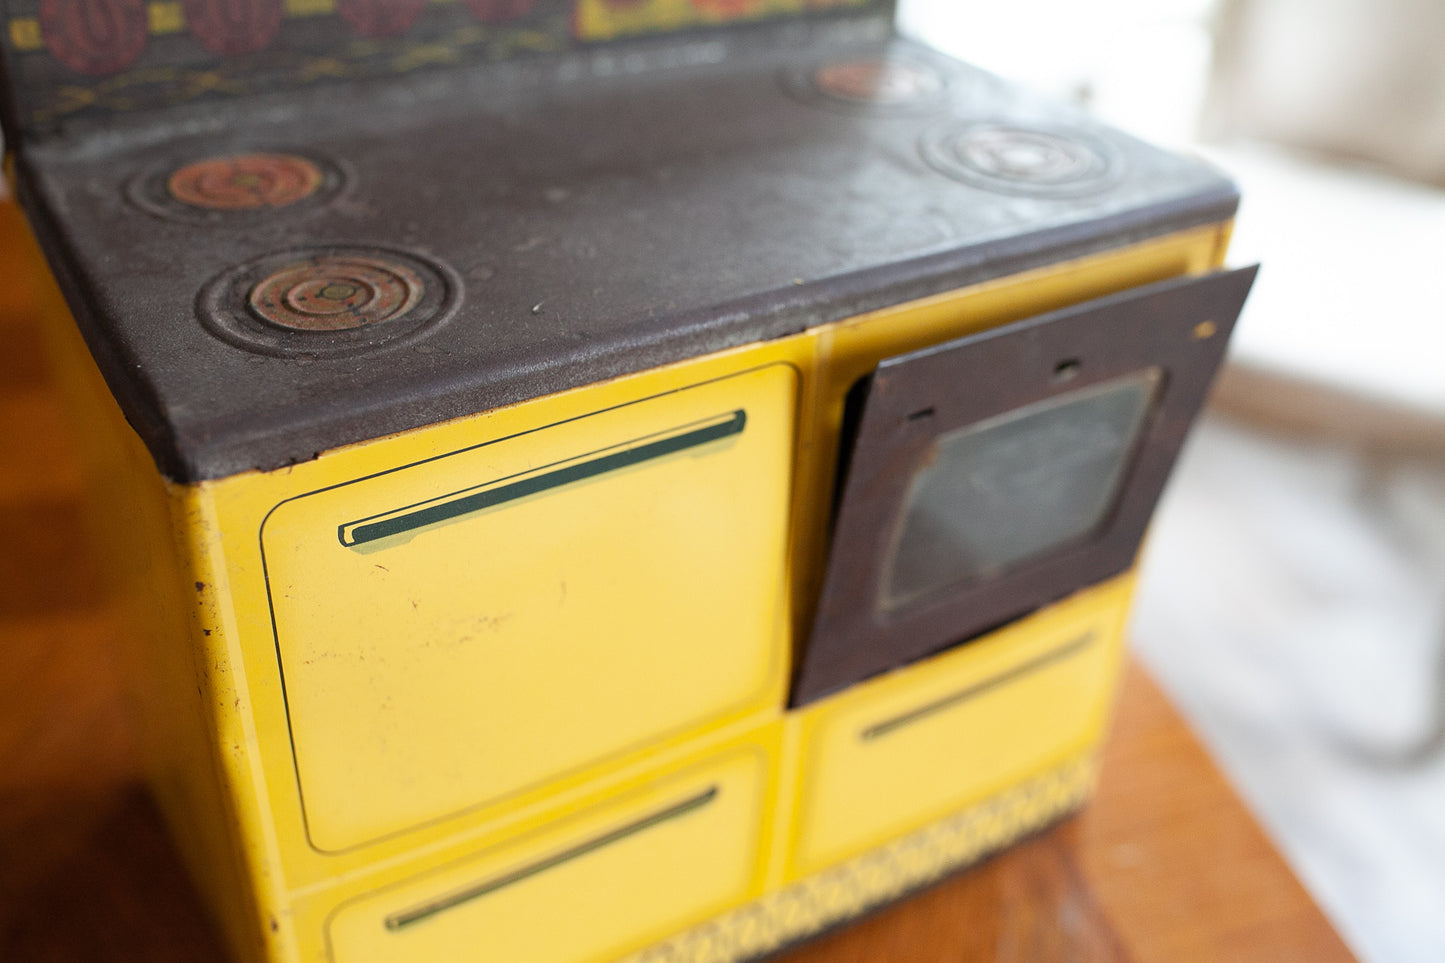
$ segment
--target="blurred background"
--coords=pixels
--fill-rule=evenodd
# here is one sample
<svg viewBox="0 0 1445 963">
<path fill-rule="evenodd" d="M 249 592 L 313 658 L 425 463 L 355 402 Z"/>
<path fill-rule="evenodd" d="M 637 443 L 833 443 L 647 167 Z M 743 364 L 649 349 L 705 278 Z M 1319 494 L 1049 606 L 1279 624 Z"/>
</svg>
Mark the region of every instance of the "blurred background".
<svg viewBox="0 0 1445 963">
<path fill-rule="evenodd" d="M 1244 193 L 1231 261 L 1265 264 L 1236 336 L 1232 360 L 1173 480 L 1150 540 L 1133 635 L 1136 650 L 1174 698 L 1355 952 L 1368 963 L 1445 961 L 1445 373 L 1445 55 L 1445 4 L 1424 0 L 1020 0 L 1007 4 L 902 0 L 905 29 L 937 47 L 1082 107 L 1149 140 L 1203 155 L 1235 176 Z"/>
</svg>

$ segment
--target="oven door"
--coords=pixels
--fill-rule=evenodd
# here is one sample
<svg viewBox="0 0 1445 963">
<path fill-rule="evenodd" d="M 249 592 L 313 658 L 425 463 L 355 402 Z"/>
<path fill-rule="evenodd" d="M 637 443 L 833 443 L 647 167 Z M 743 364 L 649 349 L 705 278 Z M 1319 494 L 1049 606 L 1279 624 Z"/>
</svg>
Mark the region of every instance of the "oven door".
<svg viewBox="0 0 1445 963">
<path fill-rule="evenodd" d="M 1205 399 L 1257 267 L 1147 286 L 882 361 L 865 387 L 841 483 L 828 567 L 812 631 L 799 667 L 791 702 L 800 705 L 964 641 L 1129 568 L 1185 436 Z"/>
</svg>

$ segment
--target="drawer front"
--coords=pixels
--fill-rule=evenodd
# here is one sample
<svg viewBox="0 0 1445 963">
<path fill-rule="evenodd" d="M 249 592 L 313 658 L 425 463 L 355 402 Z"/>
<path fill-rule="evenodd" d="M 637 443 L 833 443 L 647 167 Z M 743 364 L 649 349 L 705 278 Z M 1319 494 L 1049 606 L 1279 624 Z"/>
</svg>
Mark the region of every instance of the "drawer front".
<svg viewBox="0 0 1445 963">
<path fill-rule="evenodd" d="M 1114 688 L 1130 579 L 1126 578 L 1085 593 L 963 647 L 876 680 L 818 705 L 803 720 L 803 772 L 792 876 L 816 871 L 937 820 L 1021 781 L 1088 746 L 1103 730 Z"/>
<path fill-rule="evenodd" d="M 479 805 L 493 803 L 700 726 L 777 700 L 784 670 L 786 532 L 796 387 L 793 368 L 776 365 L 582 417 L 287 501 L 263 525 L 262 544 L 301 796 L 312 846 L 334 852 Z"/>
<path fill-rule="evenodd" d="M 612 959 L 650 944 L 745 901 L 756 891 L 766 788 L 767 755 L 760 746 L 692 770 L 616 805 L 580 816 L 540 837 L 462 862 L 342 906 L 328 921 L 327 936 L 333 963 L 407 963 L 430 960 L 512 963 L 582 963 Z"/>
</svg>

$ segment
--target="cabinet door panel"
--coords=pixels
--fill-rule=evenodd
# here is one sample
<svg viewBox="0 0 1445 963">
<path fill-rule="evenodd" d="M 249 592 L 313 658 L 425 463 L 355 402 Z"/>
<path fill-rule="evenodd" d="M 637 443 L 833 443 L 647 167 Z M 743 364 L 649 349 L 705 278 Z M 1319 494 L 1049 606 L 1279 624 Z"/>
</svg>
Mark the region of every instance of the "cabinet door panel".
<svg viewBox="0 0 1445 963">
<path fill-rule="evenodd" d="M 1103 732 L 1114 690 L 1132 577 L 1125 577 L 1077 596 L 966 646 L 900 670 L 804 709 L 803 770 L 792 874 L 807 875 L 939 820 L 1091 750 Z"/>
<path fill-rule="evenodd" d="M 273 510 L 263 528 L 263 550 L 302 800 L 312 845 L 338 850 L 515 794 L 777 698 L 786 655 L 783 587 L 795 385 L 792 368 L 772 366 L 581 417 L 291 500 Z"/>
<path fill-rule="evenodd" d="M 744 901 L 755 887 L 766 780 L 766 756 L 760 748 L 698 767 L 623 802 L 582 814 L 543 834 L 450 866 L 345 905 L 332 915 L 327 928 L 331 959 L 337 963 L 407 963 L 420 960 L 534 961 L 538 963 L 578 963 L 615 959 Z"/>
</svg>

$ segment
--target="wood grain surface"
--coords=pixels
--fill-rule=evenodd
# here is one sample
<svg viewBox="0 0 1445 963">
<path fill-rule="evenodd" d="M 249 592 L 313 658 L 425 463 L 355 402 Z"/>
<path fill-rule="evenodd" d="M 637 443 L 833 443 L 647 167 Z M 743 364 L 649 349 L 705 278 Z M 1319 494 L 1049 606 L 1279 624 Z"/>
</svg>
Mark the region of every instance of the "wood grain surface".
<svg viewBox="0 0 1445 963">
<path fill-rule="evenodd" d="M 115 626 L 87 549 L 79 510 L 80 472 L 59 400 L 48 378 L 27 287 L 6 244 L 16 224 L 14 210 L 0 203 L 0 522 L 0 746 L 0 961 L 212 961 L 226 957 L 140 781 L 139 765 L 113 659 Z M 913 898 L 783 955 L 786 963 L 995 960 L 1004 961 L 1334 961 L 1352 957 L 1160 692 L 1139 668 L 1130 667 L 1107 753 L 1099 796 L 1081 815 Z"/>
</svg>

